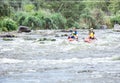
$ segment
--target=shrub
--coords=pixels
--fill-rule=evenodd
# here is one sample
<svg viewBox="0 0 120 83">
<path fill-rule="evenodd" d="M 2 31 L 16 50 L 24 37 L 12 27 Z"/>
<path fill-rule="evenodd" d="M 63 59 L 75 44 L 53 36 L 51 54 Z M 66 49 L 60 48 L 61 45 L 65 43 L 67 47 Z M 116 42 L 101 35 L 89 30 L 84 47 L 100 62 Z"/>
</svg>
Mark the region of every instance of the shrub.
<svg viewBox="0 0 120 83">
<path fill-rule="evenodd" d="M 92 10 L 88 9 L 85 9 L 83 12 L 80 16 L 80 25 L 82 25 L 84 29 L 85 28 L 92 28 L 90 27 L 95 28 L 97 29 L 101 27 L 100 26 L 103 24 L 106 24 L 110 26 L 110 24 L 109 20 L 105 20 L 109 18 L 107 18 L 105 19 L 105 15 L 104 12 L 99 9 L 96 8 Z M 87 11 L 86 12 L 86 10 L 87 10 Z"/>
<path fill-rule="evenodd" d="M 29 5 L 25 5 L 24 8 L 25 11 L 30 12 L 34 10 L 35 8 L 35 6 L 31 4 L 27 4 Z"/>
<path fill-rule="evenodd" d="M 105 16 L 104 19 L 104 24 L 106 24 L 108 28 L 112 28 L 112 24 L 111 20 L 109 16 Z"/>
<path fill-rule="evenodd" d="M 2 19 L 0 17 L 0 31 L 2 31 Z"/>
<path fill-rule="evenodd" d="M 92 24 L 97 24 L 95 22 L 95 18 L 91 15 L 85 14 L 81 14 L 80 19 L 80 25 L 84 27 L 81 28 L 89 28 L 93 27 L 94 29 L 95 25 Z"/>
<path fill-rule="evenodd" d="M 112 23 L 112 24 L 117 23 L 119 23 L 120 25 L 120 15 L 114 15 L 116 16 L 111 16 L 111 19 L 110 19 Z"/>
<path fill-rule="evenodd" d="M 2 31 L 9 31 L 16 30 L 17 29 L 17 25 L 16 22 L 9 18 L 4 18 L 1 25 L 2 25 Z"/>
<path fill-rule="evenodd" d="M 18 24 L 19 25 L 23 25 L 25 19 L 28 15 L 28 13 L 24 12 L 19 12 L 15 13 L 15 14 L 13 18 Z"/>
<path fill-rule="evenodd" d="M 32 29 L 36 29 L 36 27 L 40 27 L 41 25 L 40 19 L 34 16 L 30 16 L 30 15 L 26 17 L 23 24 L 24 25 L 31 27 Z"/>
<path fill-rule="evenodd" d="M 46 11 L 38 10 L 40 11 L 32 12 L 27 13 L 29 12 L 22 12 L 16 13 L 15 17 L 14 15 L 14 20 L 18 22 L 18 25 L 21 25 L 31 27 L 33 29 L 64 29 L 66 25 L 67 22 L 65 17 L 64 17 L 59 13 L 52 13 L 51 15 L 50 11 Z"/>
<path fill-rule="evenodd" d="M 77 29 L 81 28 L 80 24 L 77 22 L 75 22 L 73 26 L 77 28 Z"/>
<path fill-rule="evenodd" d="M 60 29 L 64 29 L 67 22 L 65 18 L 66 17 L 64 17 L 59 13 L 55 13 L 51 15 L 52 25 L 54 25 L 53 28 L 58 29 L 59 28 Z"/>
<path fill-rule="evenodd" d="M 67 20 L 66 27 L 67 25 L 69 29 L 70 28 L 74 26 L 74 20 L 71 16 L 71 18 L 68 18 Z"/>
<path fill-rule="evenodd" d="M 31 27 L 32 29 L 45 28 L 45 21 L 44 17 L 45 17 L 43 13 L 40 12 L 42 11 L 37 11 L 39 12 L 30 12 L 32 13 L 24 12 L 20 12 L 15 15 L 14 18 L 18 23 L 18 25 L 21 25 Z"/>
</svg>

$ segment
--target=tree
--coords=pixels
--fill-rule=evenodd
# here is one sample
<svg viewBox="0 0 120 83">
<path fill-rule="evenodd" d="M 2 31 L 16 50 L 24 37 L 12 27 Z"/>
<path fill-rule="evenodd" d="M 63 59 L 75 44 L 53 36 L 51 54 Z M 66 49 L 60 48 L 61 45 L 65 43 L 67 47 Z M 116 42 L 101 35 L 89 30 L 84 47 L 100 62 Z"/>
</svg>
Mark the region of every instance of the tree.
<svg viewBox="0 0 120 83">
<path fill-rule="evenodd" d="M 11 13 L 9 4 L 5 1 L 3 0 L 1 0 L 0 3 L 0 17 L 5 16 L 10 16 L 10 12 Z"/>
<path fill-rule="evenodd" d="M 113 15 L 117 13 L 120 9 L 120 1 L 118 0 L 110 0 L 110 5 L 108 7 L 110 11 Z"/>
</svg>

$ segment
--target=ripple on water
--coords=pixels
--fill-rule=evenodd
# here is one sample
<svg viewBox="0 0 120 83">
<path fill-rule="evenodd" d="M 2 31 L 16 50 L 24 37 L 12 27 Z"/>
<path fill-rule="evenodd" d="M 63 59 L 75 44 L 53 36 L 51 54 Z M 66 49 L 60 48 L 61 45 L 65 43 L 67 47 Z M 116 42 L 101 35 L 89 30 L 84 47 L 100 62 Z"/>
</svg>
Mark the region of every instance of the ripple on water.
<svg viewBox="0 0 120 83">
<path fill-rule="evenodd" d="M 57 40 L 53 42 L 47 41 L 43 44 L 39 44 L 41 43 L 35 40 L 40 39 L 38 38 L 42 37 L 40 33 L 35 36 L 35 32 L 32 37 L 29 33 L 29 36 L 27 40 L 24 39 L 25 36 L 27 38 L 28 34 L 23 34 L 18 38 L 14 40 L 9 42 L 7 41 L 1 41 L 0 39 L 0 83 L 119 83 L 120 81 L 120 64 L 119 57 L 120 51 L 119 53 L 120 41 L 120 36 L 110 30 L 105 30 L 107 31 L 101 30 L 96 30 L 96 35 L 97 39 L 95 42 L 89 43 L 85 43 L 82 38 L 87 36 L 87 32 L 85 31 L 79 31 L 79 41 L 77 42 L 69 42 L 66 37 L 61 37 L 55 38 Z M 52 35 L 45 36 L 43 37 L 47 37 L 54 38 L 54 34 L 53 32 Z M 49 31 L 46 33 L 50 34 Z M 29 38 L 33 38 L 34 39 L 29 39 Z M 21 37 L 24 36 L 23 38 Z M 8 57 L 9 54 L 9 59 Z"/>
</svg>

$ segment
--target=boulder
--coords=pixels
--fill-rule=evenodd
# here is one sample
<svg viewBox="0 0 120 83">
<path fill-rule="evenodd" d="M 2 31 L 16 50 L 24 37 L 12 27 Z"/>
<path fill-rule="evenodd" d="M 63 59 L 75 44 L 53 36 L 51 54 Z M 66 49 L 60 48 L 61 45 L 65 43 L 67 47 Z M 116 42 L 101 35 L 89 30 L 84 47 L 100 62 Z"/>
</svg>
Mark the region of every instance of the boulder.
<svg viewBox="0 0 120 83">
<path fill-rule="evenodd" d="M 18 33 L 25 32 L 31 32 L 30 28 L 26 26 L 19 26 L 18 31 Z"/>
<path fill-rule="evenodd" d="M 120 25 L 118 24 L 114 24 L 114 31 L 119 31 L 120 33 Z"/>
</svg>

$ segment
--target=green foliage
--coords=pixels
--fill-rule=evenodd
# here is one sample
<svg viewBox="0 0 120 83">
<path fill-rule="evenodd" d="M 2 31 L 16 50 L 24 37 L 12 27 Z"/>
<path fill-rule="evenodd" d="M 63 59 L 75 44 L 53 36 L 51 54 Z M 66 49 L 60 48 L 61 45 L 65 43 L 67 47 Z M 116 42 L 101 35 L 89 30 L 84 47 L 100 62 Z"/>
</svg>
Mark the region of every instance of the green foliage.
<svg viewBox="0 0 120 83">
<path fill-rule="evenodd" d="M 40 19 L 34 16 L 30 16 L 30 15 L 26 17 L 24 23 L 22 24 L 30 27 L 32 27 L 32 29 L 35 29 L 36 27 L 40 27 L 40 23 L 41 25 L 40 20 Z"/>
<path fill-rule="evenodd" d="M 60 13 L 61 12 L 64 17 L 66 17 L 67 22 L 66 26 L 70 28 L 73 27 L 74 27 L 75 23 L 79 21 L 80 15 L 84 9 L 85 8 L 85 4 L 83 3 L 71 1 L 70 1 L 63 3 L 63 6 L 62 3 L 60 7 L 61 7 Z M 60 8 L 59 7 L 59 9 L 60 9 Z"/>
<path fill-rule="evenodd" d="M 104 16 L 104 24 L 105 24 L 109 27 L 107 28 L 112 28 L 112 27 L 114 23 L 111 22 L 111 20 L 110 16 Z"/>
<path fill-rule="evenodd" d="M 72 25 L 78 29 L 82 28 L 79 23 L 80 22 L 76 22 Z"/>
<path fill-rule="evenodd" d="M 28 15 L 26 12 L 17 12 L 13 18 L 18 24 L 19 25 L 23 25 L 23 23 L 25 19 Z"/>
<path fill-rule="evenodd" d="M 52 23 L 53 26 L 54 24 L 53 28 L 58 29 L 64 29 L 66 24 L 66 20 L 65 17 L 64 17 L 59 13 L 55 13 L 51 15 Z"/>
<path fill-rule="evenodd" d="M 0 17 L 5 16 L 10 16 L 11 11 L 9 5 L 9 4 L 4 1 L 0 1 Z"/>
<path fill-rule="evenodd" d="M 14 20 L 16 20 L 17 21 L 19 25 L 23 25 L 31 27 L 33 29 L 56 29 L 61 28 L 61 29 L 65 28 L 66 24 L 66 18 L 62 16 L 63 15 L 59 13 L 55 13 L 51 14 L 50 12 L 48 13 L 47 14 L 48 10 L 47 12 L 45 11 L 39 10 L 41 11 L 36 12 L 32 12 L 30 13 L 26 12 L 18 13 L 15 15 Z"/>
<path fill-rule="evenodd" d="M 16 22 L 9 18 L 4 18 L 2 22 L 1 23 L 2 28 L 1 26 L 2 30 L 3 31 L 9 31 L 16 30 L 17 29 L 17 25 Z"/>
<path fill-rule="evenodd" d="M 109 10 L 112 14 L 116 14 L 118 10 L 119 12 L 120 9 L 120 1 L 118 0 L 113 0 L 115 1 L 111 0 L 110 1 L 110 5 L 108 6 Z"/>
<path fill-rule="evenodd" d="M 105 14 L 104 13 L 104 12 L 100 10 L 102 9 L 93 9 L 92 13 L 91 13 L 94 20 L 91 22 L 93 22 L 92 25 L 93 28 L 101 28 L 99 27 L 103 24 L 105 24 L 104 19 Z"/>
<path fill-rule="evenodd" d="M 1 19 L 3 18 L 0 18 L 0 31 L 2 31 L 2 20 Z"/>
<path fill-rule="evenodd" d="M 17 13 L 14 17 L 14 21 L 15 19 L 18 23 L 18 25 L 22 25 L 30 27 L 33 29 L 38 29 L 38 28 L 42 29 L 44 27 L 45 23 L 43 17 L 44 17 L 44 13 L 43 15 L 40 11 L 36 12 L 30 12 L 32 13 L 28 12 L 23 12 Z"/>
<path fill-rule="evenodd" d="M 24 9 L 26 12 L 30 12 L 34 10 L 35 9 L 34 5 L 30 4 L 24 6 Z"/>
<path fill-rule="evenodd" d="M 86 9 L 82 11 L 84 12 L 80 15 L 80 25 L 82 25 L 84 29 L 85 28 L 92 28 L 90 27 L 95 28 L 100 28 L 101 25 L 106 24 L 105 20 L 104 19 L 105 14 L 99 9 L 96 9 L 96 8 L 92 10 L 88 8 L 84 8 Z"/>
<path fill-rule="evenodd" d="M 72 17 L 67 19 L 67 24 L 65 25 L 69 27 L 67 28 L 70 28 L 74 26 L 74 19 Z"/>
<path fill-rule="evenodd" d="M 120 4 L 119 0 L 98 0 L 100 1 L 92 0 L 82 0 L 78 1 L 78 0 L 69 1 L 59 0 L 60 1 L 52 0 L 48 1 L 44 0 L 1 0 L 0 3 L 0 17 L 5 17 L 6 16 L 13 20 L 19 25 L 23 25 L 31 27 L 33 29 L 61 29 L 74 27 L 79 28 L 89 28 L 91 27 L 96 28 L 100 28 L 101 25 L 105 24 L 110 27 L 114 24 L 114 21 L 116 21 L 120 23 L 119 17 L 120 11 L 119 13 L 120 8 Z M 0 30 L 2 30 L 7 31 L 12 29 L 2 25 L 3 22 L 1 22 L 0 25 Z M 11 23 L 10 25 L 9 21 L 7 25 L 11 26 Z M 113 18 L 110 18 L 111 17 Z M 0 18 L 1 19 L 3 18 Z"/>
<path fill-rule="evenodd" d="M 111 16 L 110 20 L 112 24 L 112 27 L 115 23 L 119 23 L 120 25 L 120 15 L 114 15 L 116 16 Z"/>
</svg>

